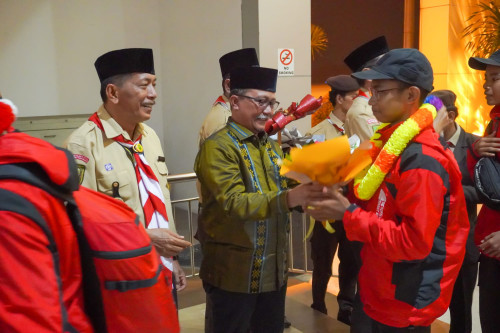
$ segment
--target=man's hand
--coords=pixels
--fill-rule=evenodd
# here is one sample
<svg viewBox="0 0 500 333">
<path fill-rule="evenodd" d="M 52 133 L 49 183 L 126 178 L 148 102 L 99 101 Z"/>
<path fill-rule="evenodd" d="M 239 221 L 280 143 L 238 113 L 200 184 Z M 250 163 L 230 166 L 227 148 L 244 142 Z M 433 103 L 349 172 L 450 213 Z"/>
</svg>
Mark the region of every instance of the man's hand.
<svg viewBox="0 0 500 333">
<path fill-rule="evenodd" d="M 500 152 L 500 138 L 496 138 L 494 133 L 489 135 L 481 138 L 474 144 L 473 149 L 474 147 L 474 152 L 477 156 L 484 157 L 494 157 L 496 152 Z"/>
<path fill-rule="evenodd" d="M 453 123 L 454 121 L 455 120 L 451 119 L 445 106 L 443 106 L 439 111 L 438 109 L 437 113 L 436 117 L 433 122 L 433 126 L 435 130 L 435 132 L 441 135 L 442 131 L 449 125 Z"/>
<path fill-rule="evenodd" d="M 177 291 L 182 291 L 187 285 L 187 281 L 185 273 L 179 263 L 178 260 L 174 260 L 173 263 L 173 271 L 175 279 L 175 286 Z"/>
<path fill-rule="evenodd" d="M 350 204 L 349 200 L 342 194 L 341 184 L 337 184 L 330 187 L 324 187 L 323 192 L 324 198 L 319 200 L 309 201 L 306 206 L 305 212 L 310 215 L 315 219 L 321 221 L 332 220 L 342 220 L 345 212 Z"/>
<path fill-rule="evenodd" d="M 479 246 L 479 247 L 483 253 L 487 254 L 488 256 L 496 258 L 500 258 L 500 231 L 497 231 L 492 233 L 484 238 Z"/>
<path fill-rule="evenodd" d="M 318 200 L 324 197 L 323 190 L 323 186 L 316 183 L 309 183 L 307 184 L 301 184 L 292 189 L 288 191 L 287 198 L 287 203 L 289 208 L 300 206 L 304 206 L 307 201 Z"/>
<path fill-rule="evenodd" d="M 178 254 L 185 248 L 191 246 L 191 243 L 185 240 L 183 236 L 181 236 L 174 232 L 168 229 L 164 228 L 159 228 L 155 229 L 145 229 L 151 239 L 152 243 L 161 256 L 167 257 L 171 257 Z"/>
</svg>

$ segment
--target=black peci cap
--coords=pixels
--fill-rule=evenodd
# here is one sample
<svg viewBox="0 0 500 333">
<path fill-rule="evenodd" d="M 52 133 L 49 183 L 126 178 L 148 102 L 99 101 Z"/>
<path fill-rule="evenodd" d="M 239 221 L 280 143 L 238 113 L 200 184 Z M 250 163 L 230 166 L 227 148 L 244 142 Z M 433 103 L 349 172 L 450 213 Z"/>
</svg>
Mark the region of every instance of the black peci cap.
<svg viewBox="0 0 500 333">
<path fill-rule="evenodd" d="M 350 53 L 344 60 L 344 62 L 351 70 L 353 72 L 361 71 L 369 61 L 375 58 L 388 52 L 389 48 L 385 36 L 380 36 L 360 46 Z"/>
<path fill-rule="evenodd" d="M 231 76 L 230 85 L 231 90 L 236 89 L 254 89 L 267 91 L 272 92 L 276 92 L 277 77 L 278 71 L 275 69 L 260 67 L 240 67 L 233 69 L 230 73 Z"/>
<path fill-rule="evenodd" d="M 127 49 L 123 49 L 111 51 L 98 57 L 94 64 L 101 82 L 110 77 L 121 74 L 136 73 L 146 73 L 155 74 L 153 57 L 153 53 L 152 49 L 138 48 L 129 48 Z"/>
<path fill-rule="evenodd" d="M 246 67 L 259 66 L 259 62 L 255 48 L 246 48 L 230 52 L 222 56 L 219 60 L 221 71 L 223 77 L 234 69 L 238 67 Z"/>
<path fill-rule="evenodd" d="M 378 60 L 376 64 L 366 71 L 360 71 L 352 74 L 355 78 L 376 80 L 379 79 L 393 79 L 407 83 L 411 85 L 417 86 L 429 92 L 433 90 L 433 72 L 431 64 L 425 56 L 419 51 L 415 49 L 405 48 L 401 49 L 395 49 L 391 50 Z"/>
<path fill-rule="evenodd" d="M 357 91 L 360 87 L 357 81 L 352 77 L 348 75 L 338 75 L 336 76 L 330 77 L 324 82 L 327 84 L 332 88 L 332 90 L 340 91 L 344 92 Z"/>
<path fill-rule="evenodd" d="M 487 66 L 487 65 L 500 66 L 500 50 L 497 50 L 488 58 L 473 57 L 469 58 L 468 64 L 471 68 L 479 70 L 485 70 Z"/>
</svg>

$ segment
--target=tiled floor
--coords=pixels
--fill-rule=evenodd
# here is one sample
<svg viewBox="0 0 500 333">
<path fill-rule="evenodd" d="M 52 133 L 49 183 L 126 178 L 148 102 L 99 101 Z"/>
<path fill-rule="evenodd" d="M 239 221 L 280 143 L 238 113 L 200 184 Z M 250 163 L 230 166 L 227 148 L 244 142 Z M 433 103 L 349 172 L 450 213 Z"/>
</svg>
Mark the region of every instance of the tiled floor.
<svg viewBox="0 0 500 333">
<path fill-rule="evenodd" d="M 291 278 L 289 281 L 289 286 L 287 290 L 286 309 L 287 318 L 292 322 L 292 327 L 284 331 L 287 333 L 312 332 L 322 332 L 326 333 L 331 332 L 345 333 L 349 332 L 349 327 L 331 317 L 318 312 L 310 308 L 310 284 L 299 278 Z M 192 333 L 200 333 L 204 332 L 204 325 L 205 295 L 201 285 L 201 281 L 197 278 L 191 278 L 188 282 L 188 288 L 179 295 L 179 317 L 181 325 L 181 332 Z M 328 294 L 327 299 L 327 304 L 332 305 L 332 309 L 336 307 L 335 295 Z"/>
<path fill-rule="evenodd" d="M 338 333 L 349 332 L 349 327 L 346 325 L 337 321 L 334 317 L 338 310 L 335 293 L 336 295 L 338 288 L 337 279 L 333 276 L 330 282 L 326 299 L 327 306 L 329 310 L 329 316 L 310 309 L 311 299 L 311 287 L 309 274 L 303 275 L 295 275 L 289 279 L 289 285 L 287 290 L 286 309 L 287 318 L 291 321 L 292 325 L 291 329 L 286 329 L 284 333 L 295 333 L 299 332 L 310 333 L 326 333 L 333 332 Z M 181 324 L 181 332 L 186 333 L 200 333 L 204 332 L 204 323 L 205 295 L 199 278 L 189 278 L 187 289 L 179 294 L 179 316 Z M 432 326 L 432 333 L 445 333 L 449 332 L 449 324 L 441 320 L 437 320 Z"/>
</svg>

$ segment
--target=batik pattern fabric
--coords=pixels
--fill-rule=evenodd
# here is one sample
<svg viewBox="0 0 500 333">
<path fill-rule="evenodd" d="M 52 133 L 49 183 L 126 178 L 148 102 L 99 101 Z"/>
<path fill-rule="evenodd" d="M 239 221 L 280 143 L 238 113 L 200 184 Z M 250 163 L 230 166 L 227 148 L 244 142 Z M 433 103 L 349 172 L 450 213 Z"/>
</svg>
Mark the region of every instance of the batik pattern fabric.
<svg viewBox="0 0 500 333">
<path fill-rule="evenodd" d="M 289 222 L 286 195 L 288 180 L 279 174 L 279 161 L 283 156 L 278 144 L 264 135 L 259 137 L 231 120 L 226 127 L 208 139 L 202 146 L 195 162 L 195 170 L 202 185 L 203 205 L 199 219 L 198 234 L 203 253 L 200 275 L 203 280 L 222 289 L 235 292 L 256 293 L 278 290 L 286 281 Z"/>
</svg>

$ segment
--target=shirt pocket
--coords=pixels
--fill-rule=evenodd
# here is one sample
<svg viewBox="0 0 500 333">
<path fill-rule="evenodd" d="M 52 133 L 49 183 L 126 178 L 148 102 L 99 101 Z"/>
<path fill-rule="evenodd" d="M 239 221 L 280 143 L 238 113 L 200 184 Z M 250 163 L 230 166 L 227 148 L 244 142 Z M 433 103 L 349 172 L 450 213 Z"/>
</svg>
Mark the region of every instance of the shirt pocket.
<svg viewBox="0 0 500 333">
<path fill-rule="evenodd" d="M 163 161 L 154 161 L 154 166 L 160 176 L 157 175 L 158 181 L 161 187 L 165 186 L 169 191 L 170 189 L 170 184 L 167 182 L 168 170 L 166 163 Z"/>
<path fill-rule="evenodd" d="M 156 168 L 161 175 L 164 176 L 168 176 L 168 169 L 166 163 L 162 161 L 156 161 L 155 164 Z"/>
<path fill-rule="evenodd" d="M 132 195 L 132 186 L 136 186 L 136 178 L 135 174 L 130 176 L 126 171 L 122 170 L 117 172 L 113 171 L 106 175 L 97 179 L 97 183 L 98 191 L 110 196 L 121 200 L 126 201 L 130 199 Z M 118 186 L 117 190 L 113 190 L 113 183 L 118 182 Z M 134 182 L 132 185 L 132 181 Z"/>
</svg>

